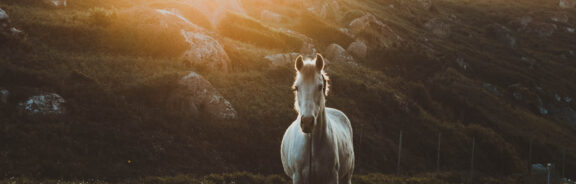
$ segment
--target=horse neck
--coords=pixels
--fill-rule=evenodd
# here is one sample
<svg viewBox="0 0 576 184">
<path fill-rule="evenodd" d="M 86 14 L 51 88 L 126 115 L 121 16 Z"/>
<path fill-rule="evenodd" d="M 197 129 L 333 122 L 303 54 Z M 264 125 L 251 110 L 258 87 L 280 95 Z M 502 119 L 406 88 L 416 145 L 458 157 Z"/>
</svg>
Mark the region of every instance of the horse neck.
<svg viewBox="0 0 576 184">
<path fill-rule="evenodd" d="M 327 124 L 327 118 L 325 109 L 325 103 L 322 103 L 320 109 L 319 115 L 317 119 L 318 123 L 317 127 L 315 128 L 313 134 L 312 132 L 312 136 L 314 140 L 314 142 L 318 142 L 323 141 L 326 139 L 327 132 L 326 134 Z"/>
</svg>

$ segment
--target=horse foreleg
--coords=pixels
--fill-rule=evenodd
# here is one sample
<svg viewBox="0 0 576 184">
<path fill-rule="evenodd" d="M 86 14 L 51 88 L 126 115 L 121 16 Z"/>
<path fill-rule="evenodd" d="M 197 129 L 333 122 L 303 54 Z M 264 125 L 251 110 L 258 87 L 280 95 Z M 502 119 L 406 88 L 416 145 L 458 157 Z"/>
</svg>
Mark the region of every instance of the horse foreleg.
<svg viewBox="0 0 576 184">
<path fill-rule="evenodd" d="M 301 175 L 297 172 L 293 174 L 292 179 L 292 183 L 295 184 L 305 184 L 302 182 Z"/>
</svg>

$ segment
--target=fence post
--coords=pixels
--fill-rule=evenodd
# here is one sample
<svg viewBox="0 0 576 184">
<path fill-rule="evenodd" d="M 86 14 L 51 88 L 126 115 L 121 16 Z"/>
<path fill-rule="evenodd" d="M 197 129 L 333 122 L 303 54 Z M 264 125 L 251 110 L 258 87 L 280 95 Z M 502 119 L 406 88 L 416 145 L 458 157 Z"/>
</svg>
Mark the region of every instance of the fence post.
<svg viewBox="0 0 576 184">
<path fill-rule="evenodd" d="M 440 131 L 438 134 L 437 154 L 436 167 L 436 172 L 439 173 L 440 169 L 440 161 L 441 145 L 441 139 L 442 135 Z"/>
<path fill-rule="evenodd" d="M 403 133 L 404 132 L 400 131 L 399 138 L 398 151 L 397 168 L 397 176 L 400 176 L 400 169 L 401 159 L 402 143 L 402 139 Z"/>
<path fill-rule="evenodd" d="M 562 177 L 563 178 L 567 177 L 565 175 L 565 170 L 566 156 L 566 152 L 565 147 L 562 152 L 562 175 L 561 173 Z"/>
<path fill-rule="evenodd" d="M 533 139 L 531 138 L 529 142 L 528 158 L 528 162 L 529 176 L 533 175 L 532 174 L 532 147 Z"/>
<path fill-rule="evenodd" d="M 474 161 L 475 145 L 475 136 L 473 136 L 472 143 L 471 161 L 470 168 L 470 182 L 472 182 L 473 175 L 474 169 Z"/>
<path fill-rule="evenodd" d="M 359 164 L 358 164 L 359 162 L 361 157 L 358 156 L 358 153 L 360 153 L 362 147 L 363 137 L 364 131 L 363 133 L 364 125 L 365 124 L 361 124 L 359 139 L 358 152 L 355 152 L 355 156 L 357 157 L 356 164 L 355 164 L 358 168 Z"/>
</svg>

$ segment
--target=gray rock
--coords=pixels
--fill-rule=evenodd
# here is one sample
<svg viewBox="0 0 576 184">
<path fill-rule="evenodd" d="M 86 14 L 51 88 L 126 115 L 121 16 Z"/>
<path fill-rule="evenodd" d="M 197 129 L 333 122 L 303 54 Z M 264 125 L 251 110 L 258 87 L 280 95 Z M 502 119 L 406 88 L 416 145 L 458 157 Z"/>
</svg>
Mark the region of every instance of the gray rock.
<svg viewBox="0 0 576 184">
<path fill-rule="evenodd" d="M 349 33 L 343 31 L 345 34 L 350 35 L 354 38 L 354 35 L 358 35 L 361 33 L 366 33 L 364 39 L 370 43 L 370 47 L 383 47 L 387 48 L 392 46 L 401 41 L 402 41 L 402 37 L 398 34 L 389 26 L 381 21 L 371 14 L 369 12 L 363 16 L 355 19 L 349 23 L 348 27 Z"/>
<path fill-rule="evenodd" d="M 183 55 L 186 60 L 191 63 L 206 66 L 215 71 L 228 72 L 229 68 L 230 59 L 226 52 L 217 40 L 207 35 L 200 33 L 193 32 L 189 32 L 182 30 L 181 32 L 189 46 L 187 50 Z"/>
<path fill-rule="evenodd" d="M 232 107 L 231 103 L 222 96 L 211 84 L 211 83 L 200 75 L 194 72 L 191 72 L 179 80 L 177 88 L 171 94 L 168 101 L 168 106 L 176 111 L 179 111 L 190 115 L 197 116 L 201 114 L 206 114 L 213 118 L 224 120 L 236 119 L 237 115 L 236 110 Z"/>
<path fill-rule="evenodd" d="M 60 95 L 53 93 L 45 93 L 39 95 L 33 96 L 28 98 L 24 101 L 18 104 L 19 111 L 31 115 L 35 115 L 40 114 L 44 115 L 51 114 L 64 114 L 65 112 L 64 104 L 66 101 Z"/>
<path fill-rule="evenodd" d="M 0 32 L 7 32 L 11 27 L 10 19 L 8 15 L 4 10 L 0 8 Z"/>
<path fill-rule="evenodd" d="M 364 59 L 367 55 L 368 51 L 368 47 L 364 41 L 359 39 L 357 39 L 348 46 L 347 51 L 349 53 L 353 56 L 358 59 Z"/>
<path fill-rule="evenodd" d="M 0 88 L 0 103 L 2 104 L 6 104 L 8 103 L 8 99 L 10 95 L 10 92 L 6 89 Z"/>
<path fill-rule="evenodd" d="M 333 62 L 345 62 L 354 63 L 354 58 L 343 48 L 340 45 L 336 44 L 330 44 L 325 50 L 324 52 L 324 56 L 329 60 Z"/>
<path fill-rule="evenodd" d="M 457 57 L 456 60 L 456 62 L 460 67 L 461 68 L 465 71 L 467 72 L 471 70 L 471 69 L 470 65 L 466 62 L 465 63 L 464 58 L 460 57 Z"/>
<path fill-rule="evenodd" d="M 537 106 L 540 114 L 543 115 L 548 115 L 549 112 L 550 111 L 541 105 L 539 105 Z"/>
<path fill-rule="evenodd" d="M 22 40 L 26 40 L 28 38 L 27 37 L 26 33 L 14 27 L 13 26 L 8 15 L 4 10 L 0 9 L 0 36 L 3 36 L 16 39 Z"/>
<path fill-rule="evenodd" d="M 501 96 L 503 95 L 498 88 L 498 87 L 492 84 L 488 83 L 483 83 L 483 88 L 493 94 L 497 96 Z"/>
</svg>

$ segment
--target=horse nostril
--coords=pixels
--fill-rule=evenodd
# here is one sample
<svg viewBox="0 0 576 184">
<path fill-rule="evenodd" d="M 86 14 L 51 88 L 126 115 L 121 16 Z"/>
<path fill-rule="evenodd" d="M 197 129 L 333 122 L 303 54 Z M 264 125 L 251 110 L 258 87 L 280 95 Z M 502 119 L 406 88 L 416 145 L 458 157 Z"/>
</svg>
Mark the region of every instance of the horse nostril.
<svg viewBox="0 0 576 184">
<path fill-rule="evenodd" d="M 301 120 L 301 127 L 304 133 L 310 133 L 313 127 L 314 121 L 314 117 L 302 117 Z"/>
</svg>

